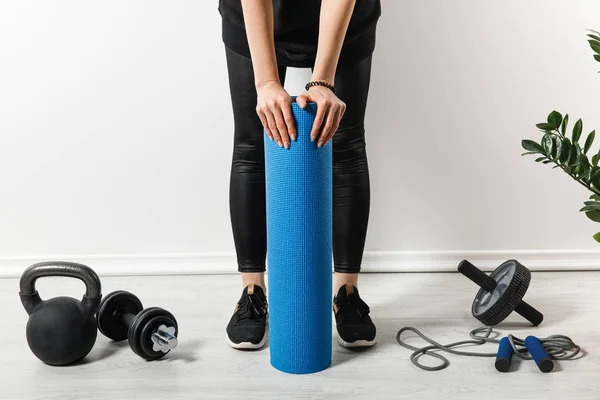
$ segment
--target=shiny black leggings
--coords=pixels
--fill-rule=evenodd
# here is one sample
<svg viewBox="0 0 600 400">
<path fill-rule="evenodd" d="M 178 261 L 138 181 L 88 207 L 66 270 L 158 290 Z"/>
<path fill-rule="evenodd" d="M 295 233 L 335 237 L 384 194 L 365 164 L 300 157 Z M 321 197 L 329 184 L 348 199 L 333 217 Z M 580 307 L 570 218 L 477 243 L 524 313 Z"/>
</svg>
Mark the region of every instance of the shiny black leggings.
<svg viewBox="0 0 600 400">
<path fill-rule="evenodd" d="M 360 273 L 368 222 L 370 202 L 370 186 L 364 134 L 364 121 L 371 71 L 371 57 L 356 64 L 338 66 L 335 82 L 338 97 L 347 104 L 347 109 L 333 140 L 333 245 L 334 271 L 344 273 Z M 239 272 L 265 272 L 266 242 L 265 167 L 264 163 L 263 130 L 261 122 L 255 111 L 257 95 L 255 88 L 251 60 L 226 49 L 229 81 L 235 125 L 233 154 L 230 185 L 230 211 Z M 279 67 L 279 73 L 282 84 L 285 79 L 286 67 Z"/>
</svg>

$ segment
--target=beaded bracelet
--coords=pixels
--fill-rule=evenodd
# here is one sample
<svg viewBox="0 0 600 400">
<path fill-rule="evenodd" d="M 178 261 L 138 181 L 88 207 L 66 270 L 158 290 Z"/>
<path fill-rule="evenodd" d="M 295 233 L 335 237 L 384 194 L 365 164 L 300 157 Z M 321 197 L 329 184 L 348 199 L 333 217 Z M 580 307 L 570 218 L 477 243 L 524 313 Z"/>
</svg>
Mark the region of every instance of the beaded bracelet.
<svg viewBox="0 0 600 400">
<path fill-rule="evenodd" d="M 322 81 L 311 81 L 306 84 L 305 89 L 307 91 L 312 87 L 317 86 L 321 86 L 327 88 L 333 92 L 335 94 L 336 92 L 334 86 Z"/>
</svg>

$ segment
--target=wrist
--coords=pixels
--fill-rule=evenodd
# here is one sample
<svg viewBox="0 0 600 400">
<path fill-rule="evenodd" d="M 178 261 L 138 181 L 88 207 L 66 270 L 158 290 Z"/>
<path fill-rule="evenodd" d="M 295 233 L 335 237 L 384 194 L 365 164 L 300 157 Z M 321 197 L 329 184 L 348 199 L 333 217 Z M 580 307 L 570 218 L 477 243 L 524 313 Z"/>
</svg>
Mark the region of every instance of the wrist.
<svg viewBox="0 0 600 400">
<path fill-rule="evenodd" d="M 333 86 L 335 82 L 335 72 L 333 71 L 323 71 L 316 68 L 313 73 L 311 79 L 311 81 L 319 81 L 324 82 Z"/>
<path fill-rule="evenodd" d="M 306 84 L 305 89 L 306 91 L 310 91 L 310 89 L 317 87 L 325 88 L 329 90 L 335 94 L 336 90 L 334 86 L 324 81 L 311 81 Z"/>
<path fill-rule="evenodd" d="M 263 88 L 263 87 L 276 84 L 277 85 L 281 85 L 280 81 L 276 78 L 271 78 L 273 79 L 268 79 L 257 81 L 256 80 L 255 86 L 257 90 Z"/>
<path fill-rule="evenodd" d="M 322 82 L 332 86 L 334 86 L 335 82 L 335 80 L 333 76 L 322 76 L 313 75 L 310 80 L 312 82 Z"/>
</svg>

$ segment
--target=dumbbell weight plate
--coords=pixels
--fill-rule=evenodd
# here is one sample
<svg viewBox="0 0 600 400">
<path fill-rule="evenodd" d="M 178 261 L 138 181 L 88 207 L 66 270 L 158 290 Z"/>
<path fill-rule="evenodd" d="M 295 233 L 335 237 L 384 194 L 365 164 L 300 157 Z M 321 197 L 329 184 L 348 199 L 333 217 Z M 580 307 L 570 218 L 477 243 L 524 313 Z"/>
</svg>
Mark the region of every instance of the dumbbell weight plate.
<svg viewBox="0 0 600 400">
<path fill-rule="evenodd" d="M 133 351 L 141 357 L 149 361 L 157 360 L 167 354 L 161 351 L 153 351 L 153 343 L 151 339 L 152 334 L 162 325 L 175 327 L 174 337 L 178 336 L 178 327 L 175 318 L 170 312 L 158 307 L 151 307 L 139 313 L 132 322 L 128 336 L 129 343 Z"/>
<path fill-rule="evenodd" d="M 98 328 L 103 335 L 115 341 L 121 341 L 128 338 L 128 328 L 120 316 L 123 313 L 137 314 L 143 310 L 142 302 L 134 295 L 126 291 L 116 291 L 107 295 L 102 301 L 100 305 L 99 310 L 96 316 Z"/>
<path fill-rule="evenodd" d="M 472 306 L 472 315 L 486 326 L 493 326 L 498 324 L 508 317 L 509 314 L 513 312 L 524 296 L 530 283 L 531 275 L 530 271 L 516 260 L 509 260 L 504 263 L 495 270 L 490 276 L 497 284 L 493 292 L 488 292 L 483 289 L 479 289 Z"/>
</svg>

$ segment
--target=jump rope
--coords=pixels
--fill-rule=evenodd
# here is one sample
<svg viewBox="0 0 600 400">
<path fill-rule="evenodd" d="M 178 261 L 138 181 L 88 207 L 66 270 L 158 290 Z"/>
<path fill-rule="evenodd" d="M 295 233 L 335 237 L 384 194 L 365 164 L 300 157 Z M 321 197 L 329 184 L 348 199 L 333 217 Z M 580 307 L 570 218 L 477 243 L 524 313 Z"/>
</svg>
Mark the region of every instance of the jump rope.
<svg viewBox="0 0 600 400">
<path fill-rule="evenodd" d="M 513 335 L 509 335 L 501 339 L 496 339 L 490 336 L 497 332 L 491 327 L 483 326 L 470 331 L 470 340 L 459 341 L 444 345 L 433 340 L 414 327 L 404 327 L 397 332 L 396 339 L 398 344 L 413 351 L 409 360 L 417 367 L 426 371 L 437 371 L 445 369 L 450 365 L 450 361 L 438 352 L 445 352 L 456 355 L 476 357 L 496 357 L 496 369 L 502 372 L 507 372 L 510 366 L 511 359 L 513 354 L 524 360 L 535 360 L 542 372 L 550 372 L 553 368 L 552 360 L 567 360 L 572 359 L 580 353 L 581 349 L 572 339 L 564 335 L 552 335 L 545 338 L 536 338 L 532 336 L 522 339 Z M 479 346 L 487 343 L 494 343 L 499 344 L 498 352 L 483 353 L 454 350 L 455 347 L 468 345 Z M 431 345 L 418 348 L 403 341 L 401 337 L 404 332 L 413 332 Z M 422 364 L 419 360 L 424 355 L 431 356 L 442 361 L 440 365 L 430 366 Z"/>
</svg>

